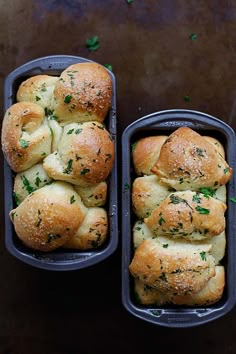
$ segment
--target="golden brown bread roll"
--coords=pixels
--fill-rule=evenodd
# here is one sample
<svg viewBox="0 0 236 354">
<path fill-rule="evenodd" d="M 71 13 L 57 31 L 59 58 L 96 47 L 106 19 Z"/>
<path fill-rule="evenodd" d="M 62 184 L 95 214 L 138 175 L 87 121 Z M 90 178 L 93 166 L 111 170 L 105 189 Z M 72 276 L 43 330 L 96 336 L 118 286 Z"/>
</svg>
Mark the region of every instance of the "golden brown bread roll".
<svg viewBox="0 0 236 354">
<path fill-rule="evenodd" d="M 83 202 L 86 207 L 96 207 L 105 205 L 107 196 L 107 182 L 103 181 L 99 183 L 88 187 L 73 186 L 76 191 L 80 196 Z"/>
<path fill-rule="evenodd" d="M 213 144 L 218 153 L 222 156 L 223 159 L 225 159 L 225 153 L 223 145 L 222 145 L 218 139 L 208 136 L 203 136 L 209 143 Z"/>
<path fill-rule="evenodd" d="M 106 239 L 107 235 L 108 225 L 107 213 L 105 209 L 97 207 L 93 207 L 88 209 L 87 215 L 77 231 L 64 245 L 64 247 L 69 248 L 82 250 L 86 250 L 99 247 L 103 244 Z"/>
<path fill-rule="evenodd" d="M 163 247 L 156 242 L 148 239 L 143 242 L 138 248 L 135 253 L 129 268 L 132 275 L 145 283 L 145 284 L 155 288 L 165 293 L 166 292 L 175 295 L 180 295 L 193 294 L 198 292 L 205 286 L 209 279 L 215 275 L 215 266 L 214 259 L 207 251 L 196 252 L 190 249 L 185 249 L 181 247 L 175 247 L 167 248 Z"/>
<path fill-rule="evenodd" d="M 63 134 L 58 145 L 58 150 L 44 159 L 43 166 L 49 176 L 57 180 L 64 180 L 73 184 L 85 187 L 101 182 L 107 178 L 112 169 L 114 158 L 114 145 L 108 132 L 102 124 L 97 122 L 86 122 L 82 123 L 74 123 L 66 125 L 64 128 Z"/>
<path fill-rule="evenodd" d="M 10 212 L 10 216 L 15 228 L 16 233 L 23 243 L 30 248 L 42 251 L 51 251 L 61 246 L 66 242 L 75 234 L 82 223 L 87 213 L 87 209 L 82 203 L 80 198 L 71 185 L 61 182 L 56 182 L 45 186 L 29 195 L 18 207 Z"/>
<path fill-rule="evenodd" d="M 144 138 L 143 138 L 133 145 L 133 162 L 136 174 L 139 176 L 145 175 L 149 175 L 154 174 L 151 172 L 151 168 L 153 167 L 159 156 L 161 147 L 168 137 L 166 136 L 152 136 Z"/>
<path fill-rule="evenodd" d="M 3 122 L 2 131 L 2 149 L 6 159 L 12 170 L 16 172 L 24 171 L 40 161 L 51 152 L 51 143 L 52 137 L 43 109 L 36 104 L 27 102 L 21 102 L 13 105 L 6 111 Z"/>
<path fill-rule="evenodd" d="M 51 109 L 51 104 L 52 96 L 55 86 L 59 79 L 60 78 L 52 76 L 46 75 L 38 75 L 31 77 L 21 83 L 17 92 L 17 101 L 20 102 L 24 101 L 29 102 L 35 103 L 45 109 L 46 108 L 48 113 Z"/>
<path fill-rule="evenodd" d="M 196 240 L 212 237 L 219 234 L 225 230 L 225 220 L 224 213 L 226 209 L 226 205 L 222 202 L 211 197 L 206 197 L 200 193 L 189 191 L 184 191 L 182 192 L 178 192 L 172 193 L 153 211 L 149 217 L 144 220 L 147 225 L 153 233 L 157 236 L 165 235 L 173 237 L 184 237 L 185 239 Z"/>
<path fill-rule="evenodd" d="M 112 81 L 109 73 L 103 66 L 95 63 L 80 63 L 78 64 L 74 64 L 70 66 L 62 72 L 60 78 L 55 87 L 52 105 L 53 113 L 61 124 L 67 124 L 72 122 L 95 121 L 103 122 L 111 105 L 112 89 Z"/>
<path fill-rule="evenodd" d="M 216 272 L 215 276 L 210 279 L 206 284 L 198 293 L 194 294 L 185 295 L 167 296 L 170 294 L 165 294 L 147 285 L 140 280 L 135 279 L 135 289 L 136 297 L 139 303 L 145 305 L 156 305 L 160 306 L 169 303 L 173 303 L 179 305 L 200 306 L 209 305 L 214 303 L 218 301 L 221 297 L 223 293 L 225 282 L 225 274 L 223 266 L 216 266 L 215 270 Z"/>
<path fill-rule="evenodd" d="M 232 176 L 232 169 L 213 145 L 198 133 L 187 127 L 181 127 L 172 133 L 162 146 L 159 157 L 157 161 L 151 170 L 155 174 L 160 178 L 161 182 L 165 183 L 177 190 L 187 190 L 185 189 L 197 190 L 203 187 L 219 188 L 219 186 L 226 184 Z"/>
<path fill-rule="evenodd" d="M 197 252 L 205 251 L 208 250 L 209 254 L 213 256 L 216 264 L 217 264 L 221 261 L 225 254 L 226 238 L 224 231 L 220 234 L 213 237 L 202 240 L 194 241 L 190 241 L 183 238 L 174 238 L 166 236 L 155 236 L 143 221 L 139 220 L 134 224 L 133 231 L 133 243 L 135 250 L 145 239 L 151 239 L 159 243 L 162 247 L 167 248 L 174 246 L 178 246 L 194 250 Z"/>
<path fill-rule="evenodd" d="M 161 184 L 158 180 L 157 176 L 153 175 L 148 176 L 139 177 L 134 180 L 132 188 L 132 199 L 133 209 L 135 213 L 138 217 L 143 218 L 149 216 L 154 209 L 170 194 L 170 192 L 167 187 Z"/>
<path fill-rule="evenodd" d="M 29 169 L 23 172 L 17 173 L 15 177 L 14 183 L 14 187 L 13 189 L 15 198 L 18 203 L 17 204 L 21 203 L 27 196 L 36 190 L 51 182 L 52 181 L 50 177 L 48 176 L 43 168 L 42 164 L 36 164 Z"/>
</svg>

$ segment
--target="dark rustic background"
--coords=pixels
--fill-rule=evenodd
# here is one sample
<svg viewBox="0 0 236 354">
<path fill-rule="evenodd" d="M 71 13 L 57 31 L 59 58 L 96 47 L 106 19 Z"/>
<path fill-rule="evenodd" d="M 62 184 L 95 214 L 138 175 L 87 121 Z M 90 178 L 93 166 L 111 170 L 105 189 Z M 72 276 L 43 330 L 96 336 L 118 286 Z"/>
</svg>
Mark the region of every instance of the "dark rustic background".
<svg viewBox="0 0 236 354">
<path fill-rule="evenodd" d="M 126 126 L 141 116 L 159 110 L 173 108 L 186 108 L 200 110 L 222 119 L 236 129 L 236 1 L 232 0 L 135 0 L 129 6 L 126 0 L 51 0 L 0 0 L 0 99 L 2 103 L 4 77 L 19 65 L 38 57 L 56 54 L 71 54 L 89 58 L 103 64 L 110 63 L 117 78 L 118 110 L 118 127 L 119 137 Z M 4 245 L 3 198 L 3 172 L 1 168 L 1 201 L 0 290 L 0 354 L 68 354 L 143 353 L 164 350 L 169 353 L 185 354 L 206 352 L 218 354 L 236 353 L 236 338 L 235 334 L 236 310 L 216 321 L 201 327 L 190 329 L 168 329 L 154 326 L 133 317 L 121 305 L 121 254 L 120 249 L 107 260 L 86 270 L 63 273 L 48 272 L 30 267 L 18 261 L 8 254 Z M 85 47 L 85 41 L 94 35 L 99 36 L 100 48 L 92 53 Z M 191 40 L 190 34 L 196 34 Z"/>
</svg>

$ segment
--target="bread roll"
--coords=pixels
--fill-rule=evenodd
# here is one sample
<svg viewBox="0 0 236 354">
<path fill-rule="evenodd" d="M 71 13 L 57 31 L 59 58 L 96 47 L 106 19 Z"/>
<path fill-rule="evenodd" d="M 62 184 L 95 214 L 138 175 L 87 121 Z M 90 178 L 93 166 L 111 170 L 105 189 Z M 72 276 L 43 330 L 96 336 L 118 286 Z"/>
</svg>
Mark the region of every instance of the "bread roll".
<svg viewBox="0 0 236 354">
<path fill-rule="evenodd" d="M 47 157 L 43 162 L 43 166 L 49 176 L 57 180 L 63 180 L 79 186 L 86 187 L 99 183 L 107 178 L 112 169 L 114 158 L 114 145 L 108 132 L 101 123 L 95 122 L 86 122 L 82 123 L 73 123 L 65 126 L 57 151 Z"/>
<path fill-rule="evenodd" d="M 224 213 L 226 209 L 226 205 L 220 201 L 210 197 L 206 197 L 200 193 L 189 191 L 179 192 L 172 193 L 163 201 L 160 204 L 152 213 L 148 218 L 144 219 L 145 223 L 156 236 L 164 235 L 174 237 L 183 237 L 190 240 L 198 240 L 212 237 L 219 234 L 225 230 L 225 220 Z"/>
<path fill-rule="evenodd" d="M 82 223 L 87 213 L 87 209 L 83 204 L 79 196 L 69 184 L 61 182 L 56 182 L 45 186 L 29 195 L 18 207 L 10 212 L 10 216 L 15 228 L 16 233 L 21 240 L 27 247 L 45 252 L 54 250 L 63 245 L 75 234 Z"/>
<path fill-rule="evenodd" d="M 112 89 L 112 81 L 109 73 L 103 66 L 95 63 L 80 63 L 78 64 L 74 64 L 70 66 L 62 72 L 59 80 L 56 85 L 54 92 L 52 105 L 53 113 L 58 119 L 59 122 L 64 125 L 73 122 L 96 121 L 103 122 L 111 105 Z"/>
<path fill-rule="evenodd" d="M 212 137 L 208 136 L 203 136 L 209 143 L 213 144 L 218 153 L 222 156 L 223 159 L 225 159 L 225 153 L 223 145 L 219 142 L 220 141 Z"/>
<path fill-rule="evenodd" d="M 219 188 L 219 186 L 226 184 L 232 176 L 232 169 L 217 150 L 212 143 L 209 142 L 203 137 L 196 132 L 187 127 L 181 127 L 172 133 L 162 146 L 159 157 L 157 161 L 151 170 L 155 174 L 160 178 L 161 182 L 165 183 L 177 190 L 188 190 L 186 189 L 197 190 L 203 187 Z"/>
<path fill-rule="evenodd" d="M 40 161 L 51 152 L 51 145 L 52 137 L 43 109 L 36 104 L 27 102 L 21 102 L 13 105 L 6 111 L 3 122 L 2 131 L 2 149 L 6 159 L 12 170 L 16 172 L 24 171 Z"/>
<path fill-rule="evenodd" d="M 129 267 L 130 271 L 134 277 L 144 282 L 144 283 L 165 293 L 166 292 L 173 295 L 180 295 L 193 294 L 198 292 L 205 286 L 209 279 L 215 275 L 215 267 L 214 258 L 206 251 L 197 252 L 194 250 L 178 247 L 164 248 L 156 242 L 148 239 L 141 244 L 136 251 L 133 259 Z"/>
<path fill-rule="evenodd" d="M 51 182 L 52 181 L 46 173 L 44 169 L 43 168 L 42 164 L 36 164 L 29 169 L 23 172 L 17 173 L 15 177 L 14 183 L 14 187 L 13 192 L 14 190 L 15 199 L 20 203 L 30 194 L 36 190 Z"/>
<path fill-rule="evenodd" d="M 151 172 L 151 168 L 153 167 L 159 156 L 161 147 L 168 137 L 166 136 L 152 136 L 144 138 L 143 138 L 133 145 L 133 162 L 136 174 L 139 176 L 145 175 L 149 175 L 154 174 Z"/>
<path fill-rule="evenodd" d="M 132 190 L 132 199 L 133 209 L 135 213 L 138 217 L 143 218 L 149 216 L 154 209 L 170 194 L 170 192 L 167 187 L 161 184 L 158 180 L 157 176 L 153 175 L 148 176 L 139 177 L 134 180 Z"/>
<path fill-rule="evenodd" d="M 89 208 L 86 216 L 83 222 L 80 226 L 76 233 L 64 244 L 64 247 L 69 248 L 82 250 L 86 250 L 99 247 L 103 244 L 107 237 L 108 223 L 107 214 L 105 209 L 97 207 Z"/>
<path fill-rule="evenodd" d="M 135 279 L 135 289 L 136 297 L 139 303 L 145 305 L 155 305 L 160 306 L 169 303 L 173 303 L 179 305 L 199 306 L 210 305 L 218 301 L 222 296 L 224 288 L 225 282 L 225 274 L 223 266 L 216 266 L 215 270 L 216 272 L 215 276 L 210 279 L 202 289 L 198 293 L 194 294 L 187 294 L 182 296 L 178 295 L 174 296 L 168 296 L 168 294 L 161 293 L 160 291 L 149 286 L 142 282 L 141 280 Z"/>
<path fill-rule="evenodd" d="M 86 207 L 93 207 L 104 206 L 106 202 L 107 194 L 107 182 L 103 181 L 99 183 L 88 187 L 73 186 L 76 191 L 80 196 L 83 202 Z"/>
<path fill-rule="evenodd" d="M 25 101 L 35 103 L 40 106 L 48 112 L 48 114 L 51 109 L 51 104 L 52 96 L 55 86 L 59 79 L 60 78 L 52 76 L 46 75 L 38 75 L 31 77 L 21 83 L 17 92 L 17 102 L 21 102 Z"/>
</svg>

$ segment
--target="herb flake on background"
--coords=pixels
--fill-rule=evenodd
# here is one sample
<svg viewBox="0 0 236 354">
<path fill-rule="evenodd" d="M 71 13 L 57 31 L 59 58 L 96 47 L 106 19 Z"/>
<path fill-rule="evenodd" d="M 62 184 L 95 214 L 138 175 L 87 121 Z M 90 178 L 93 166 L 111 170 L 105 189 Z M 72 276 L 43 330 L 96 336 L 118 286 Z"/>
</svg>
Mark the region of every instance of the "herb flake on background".
<svg viewBox="0 0 236 354">
<path fill-rule="evenodd" d="M 104 64 L 104 65 L 108 70 L 112 71 L 112 69 L 113 69 L 111 64 Z"/>
<path fill-rule="evenodd" d="M 96 35 L 92 37 L 87 39 L 86 42 L 86 47 L 91 51 L 95 51 L 100 47 L 99 42 L 99 40 L 98 35 L 97 37 Z"/>
<path fill-rule="evenodd" d="M 193 41 L 195 41 L 197 38 L 197 34 L 195 33 L 191 33 L 189 36 L 189 38 Z"/>
</svg>

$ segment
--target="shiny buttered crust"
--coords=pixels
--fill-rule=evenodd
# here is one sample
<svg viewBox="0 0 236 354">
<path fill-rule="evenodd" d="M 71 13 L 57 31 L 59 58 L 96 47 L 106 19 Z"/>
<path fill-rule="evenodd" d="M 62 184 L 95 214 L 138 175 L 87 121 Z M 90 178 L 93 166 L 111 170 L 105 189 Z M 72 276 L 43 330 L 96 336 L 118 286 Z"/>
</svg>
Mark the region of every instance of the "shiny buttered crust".
<svg viewBox="0 0 236 354">
<path fill-rule="evenodd" d="M 55 87 L 52 104 L 53 113 L 61 124 L 67 124 L 73 122 L 94 121 L 103 122 L 111 105 L 112 89 L 112 81 L 109 72 L 101 65 L 94 63 L 78 63 L 70 66 L 65 70 L 62 73 Z"/>
<path fill-rule="evenodd" d="M 43 166 L 48 175 L 52 178 L 58 180 L 62 180 L 84 187 L 90 186 L 101 182 L 107 178 L 112 169 L 114 158 L 114 144 L 109 133 L 101 123 L 97 122 L 86 122 L 82 123 L 73 123 L 65 126 L 61 139 L 58 145 L 58 150 L 44 159 Z"/>
<path fill-rule="evenodd" d="M 138 217 L 143 218 L 148 217 L 152 212 L 170 193 L 167 186 L 161 184 L 158 179 L 154 174 L 149 176 L 145 176 L 136 178 L 133 183 L 132 190 L 132 201 L 133 209 L 135 213 Z"/>
<path fill-rule="evenodd" d="M 135 253 L 129 268 L 132 275 L 142 281 L 147 285 L 157 289 L 162 292 L 172 295 L 179 295 L 194 294 L 200 291 L 213 276 L 215 276 L 215 265 L 214 258 L 206 251 L 197 252 L 194 250 L 178 247 L 164 248 L 156 242 L 148 239 L 143 242 L 138 248 Z"/>
<path fill-rule="evenodd" d="M 198 240 L 212 237 L 219 234 L 225 230 L 225 219 L 224 214 L 227 206 L 222 202 L 211 197 L 206 197 L 200 193 L 189 191 L 184 191 L 182 192 L 178 192 L 172 193 L 163 201 L 160 204 L 151 214 L 148 218 L 144 219 L 145 223 L 156 236 L 167 235 L 173 237 L 181 237 L 192 240 Z"/>
<path fill-rule="evenodd" d="M 227 183 L 231 177 L 232 173 L 232 169 L 227 163 L 212 142 L 210 142 L 198 133 L 187 127 L 181 127 L 172 133 L 162 146 L 159 157 L 157 161 L 151 170 L 155 174 L 159 177 L 162 182 L 177 190 L 185 190 L 189 189 L 193 190 L 197 190 L 204 187 L 210 187 L 215 189 Z"/>
<path fill-rule="evenodd" d="M 59 80 L 59 77 L 55 77 L 47 75 L 37 75 L 32 77 L 21 83 L 17 92 L 17 102 L 24 102 L 22 101 L 36 103 L 44 109 L 51 110 L 51 104 L 53 92 L 56 84 Z"/>
<path fill-rule="evenodd" d="M 154 174 L 151 172 L 151 168 L 153 167 L 159 156 L 161 147 L 168 137 L 166 136 L 151 136 L 139 140 L 137 143 L 134 143 L 133 148 L 133 162 L 136 174 L 139 176 L 145 175 L 149 175 Z"/>
<path fill-rule="evenodd" d="M 13 190 L 15 198 L 17 204 L 21 203 L 27 196 L 36 190 L 41 188 L 52 181 L 50 177 L 48 176 L 43 168 L 42 164 L 36 164 L 29 169 L 23 172 L 17 173 L 15 177 Z"/>
<path fill-rule="evenodd" d="M 95 207 L 93 208 L 89 208 L 86 216 L 83 222 L 77 231 L 64 245 L 64 247 L 69 248 L 83 250 L 93 249 L 98 247 L 102 245 L 106 239 L 107 235 L 108 225 L 108 221 L 106 209 Z"/>
<path fill-rule="evenodd" d="M 214 303 L 218 301 L 222 296 L 224 288 L 225 282 L 225 272 L 223 266 L 216 266 L 215 269 L 216 274 L 207 283 L 199 292 L 195 294 L 177 295 L 168 296 L 168 294 L 160 292 L 160 291 L 147 285 L 143 282 L 141 280 L 135 279 L 135 292 L 137 301 L 141 304 L 146 305 L 156 305 L 158 306 L 170 303 L 173 303 L 179 305 L 200 306 L 209 305 Z"/>
<path fill-rule="evenodd" d="M 10 212 L 10 216 L 15 228 L 16 233 L 18 236 L 27 247 L 37 250 L 46 252 L 54 250 L 63 245 L 75 234 L 85 218 L 88 209 L 83 204 L 79 196 L 69 184 L 61 182 L 56 182 L 45 186 L 31 194 L 15 209 Z"/>
<path fill-rule="evenodd" d="M 51 152 L 51 146 L 52 136 L 43 108 L 36 104 L 27 102 L 20 102 L 11 106 L 6 112 L 3 120 L 2 131 L 2 149 L 8 163 L 13 171 L 18 172 L 24 171 L 40 161 Z"/>
</svg>

